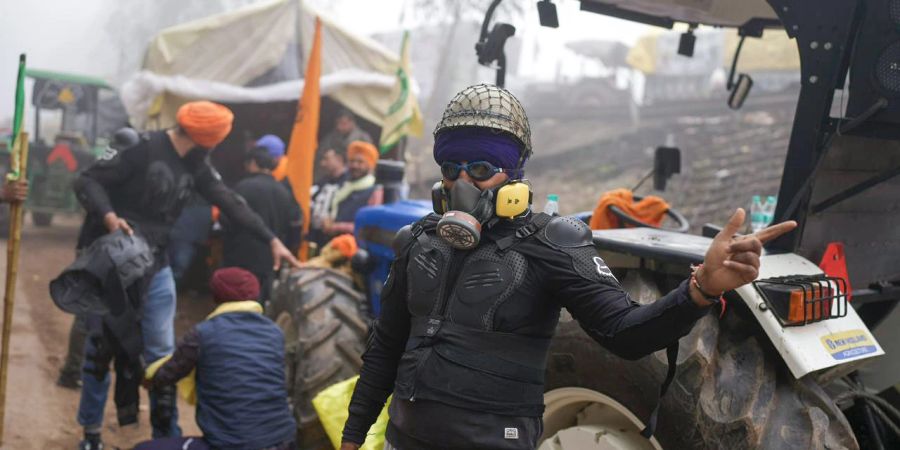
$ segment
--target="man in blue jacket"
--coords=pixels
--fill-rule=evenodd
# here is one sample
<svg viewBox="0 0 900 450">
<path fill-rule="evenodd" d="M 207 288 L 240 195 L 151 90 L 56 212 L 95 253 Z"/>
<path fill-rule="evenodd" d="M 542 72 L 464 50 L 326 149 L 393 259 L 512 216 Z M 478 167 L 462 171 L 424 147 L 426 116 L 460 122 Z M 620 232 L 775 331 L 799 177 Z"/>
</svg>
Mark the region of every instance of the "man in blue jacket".
<svg viewBox="0 0 900 450">
<path fill-rule="evenodd" d="M 281 331 L 273 322 L 262 314 L 262 308 L 256 299 L 259 294 L 259 283 L 253 274 L 243 269 L 231 267 L 217 270 L 211 278 L 210 287 L 218 307 L 202 322 L 196 325 L 183 336 L 172 355 L 150 366 L 147 371 L 145 385 L 152 388 L 171 385 L 186 377 L 195 378 L 196 420 L 204 435 L 200 438 L 165 438 L 139 444 L 135 450 L 198 449 L 285 450 L 294 448 L 296 425 L 288 404 L 284 368 L 284 339 Z"/>
</svg>

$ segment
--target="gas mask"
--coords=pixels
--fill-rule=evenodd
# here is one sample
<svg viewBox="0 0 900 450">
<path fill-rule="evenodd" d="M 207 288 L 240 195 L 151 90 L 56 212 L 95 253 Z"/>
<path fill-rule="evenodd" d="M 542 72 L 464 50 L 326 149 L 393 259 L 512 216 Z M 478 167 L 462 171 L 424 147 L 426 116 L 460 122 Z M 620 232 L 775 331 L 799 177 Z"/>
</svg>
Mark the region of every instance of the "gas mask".
<svg viewBox="0 0 900 450">
<path fill-rule="evenodd" d="M 482 226 L 497 218 L 512 218 L 527 212 L 531 202 L 531 191 L 526 183 L 514 182 L 501 185 L 491 189 L 480 190 L 472 183 L 458 178 L 448 192 L 440 180 L 432 187 L 432 199 L 435 212 L 443 215 L 437 225 L 436 232 L 443 240 L 455 248 L 462 250 L 471 250 L 479 245 Z"/>
</svg>

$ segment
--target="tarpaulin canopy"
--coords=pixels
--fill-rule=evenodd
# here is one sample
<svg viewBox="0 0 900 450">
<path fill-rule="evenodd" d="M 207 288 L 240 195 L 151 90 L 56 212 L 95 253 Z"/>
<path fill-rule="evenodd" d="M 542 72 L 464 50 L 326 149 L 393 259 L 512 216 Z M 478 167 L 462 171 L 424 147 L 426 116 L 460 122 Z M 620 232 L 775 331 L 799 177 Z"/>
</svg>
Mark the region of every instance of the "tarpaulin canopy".
<svg viewBox="0 0 900 450">
<path fill-rule="evenodd" d="M 186 101 L 200 98 L 229 103 L 263 103 L 298 99 L 301 90 L 303 69 L 312 39 L 315 16 L 321 17 L 323 33 L 321 90 L 363 118 L 376 124 L 381 124 L 391 102 L 390 93 L 394 80 L 399 57 L 372 40 L 344 29 L 329 17 L 296 0 L 272 0 L 175 26 L 162 31 L 150 43 L 142 70 L 123 85 L 121 95 L 134 125 L 144 127 L 150 118 L 160 127 L 173 126 L 176 109 Z"/>
</svg>

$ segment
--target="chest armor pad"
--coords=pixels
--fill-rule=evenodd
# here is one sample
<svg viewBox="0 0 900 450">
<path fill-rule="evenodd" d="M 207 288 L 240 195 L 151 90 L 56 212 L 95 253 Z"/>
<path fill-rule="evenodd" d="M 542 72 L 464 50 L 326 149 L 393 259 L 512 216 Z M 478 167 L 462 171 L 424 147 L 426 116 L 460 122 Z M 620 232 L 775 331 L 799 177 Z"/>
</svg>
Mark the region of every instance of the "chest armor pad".
<svg viewBox="0 0 900 450">
<path fill-rule="evenodd" d="M 433 249 L 426 249 L 417 244 L 411 251 L 408 269 L 409 291 L 408 303 L 411 315 L 415 317 L 441 317 L 456 324 L 487 331 L 493 330 L 495 312 L 522 285 L 527 269 L 527 259 L 513 250 L 500 254 L 495 242 L 486 242 L 467 254 L 457 251 L 433 235 L 428 237 Z"/>
</svg>

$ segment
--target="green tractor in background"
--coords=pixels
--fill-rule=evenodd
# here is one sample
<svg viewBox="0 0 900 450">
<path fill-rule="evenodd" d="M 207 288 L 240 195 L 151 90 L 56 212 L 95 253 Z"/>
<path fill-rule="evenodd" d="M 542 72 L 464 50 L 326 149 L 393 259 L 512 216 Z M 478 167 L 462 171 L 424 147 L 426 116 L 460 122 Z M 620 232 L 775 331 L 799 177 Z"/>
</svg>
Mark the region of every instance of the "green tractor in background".
<svg viewBox="0 0 900 450">
<path fill-rule="evenodd" d="M 26 204 L 35 226 L 50 226 L 55 214 L 80 212 L 80 207 L 70 186 L 78 174 L 104 153 L 108 141 L 106 137 L 118 128 L 127 124 L 127 115 L 113 88 L 102 79 L 79 75 L 33 69 L 27 69 L 26 76 L 33 80 L 32 97 L 31 102 L 34 108 L 33 134 L 29 149 L 28 178 L 30 189 Z M 4 173 L 10 156 L 7 148 L 2 148 L 0 152 Z M 0 223 L 5 229 L 9 218 L 0 218 Z"/>
</svg>

